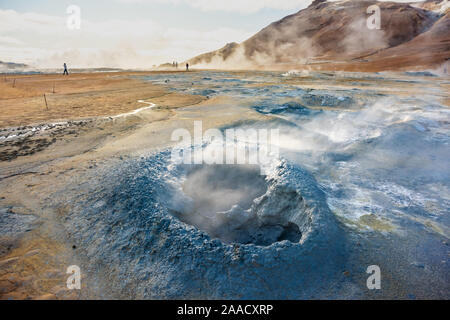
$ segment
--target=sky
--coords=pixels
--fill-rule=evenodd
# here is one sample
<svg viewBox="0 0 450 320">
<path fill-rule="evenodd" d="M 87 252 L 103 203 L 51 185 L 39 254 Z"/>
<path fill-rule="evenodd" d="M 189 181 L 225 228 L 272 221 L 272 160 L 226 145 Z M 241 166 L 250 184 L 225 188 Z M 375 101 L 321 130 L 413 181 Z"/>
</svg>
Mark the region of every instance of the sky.
<svg viewBox="0 0 450 320">
<path fill-rule="evenodd" d="M 42 68 L 58 68 L 65 62 L 71 67 L 96 67 L 147 68 L 167 62 L 182 61 L 199 54 L 218 49 L 230 42 L 242 42 L 269 24 L 308 6 L 312 0 L 69 0 L 0 0 L 0 61 L 23 63 Z M 73 4 L 80 9 L 78 29 L 76 11 L 67 11 Z"/>
</svg>

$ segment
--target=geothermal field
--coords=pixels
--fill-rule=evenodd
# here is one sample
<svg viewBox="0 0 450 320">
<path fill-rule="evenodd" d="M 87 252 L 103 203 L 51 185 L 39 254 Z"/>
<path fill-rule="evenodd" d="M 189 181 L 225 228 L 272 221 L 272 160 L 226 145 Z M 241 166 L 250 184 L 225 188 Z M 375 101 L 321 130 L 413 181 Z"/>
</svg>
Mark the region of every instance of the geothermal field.
<svg viewBox="0 0 450 320">
<path fill-rule="evenodd" d="M 449 79 L 420 73 L 246 72 L 199 71 L 186 73 L 155 73 L 83 76 L 83 81 L 91 81 L 92 91 L 78 93 L 78 77 L 61 89 L 69 91 L 48 96 L 50 111 L 30 110 L 26 115 L 14 114 L 15 107 L 39 98 L 31 96 L 32 89 L 59 78 L 39 75 L 19 78 L 30 97 L 9 99 L 10 119 L 57 116 L 64 103 L 73 107 L 88 94 L 92 100 L 108 91 L 111 99 L 126 99 L 131 106 L 115 115 L 97 115 L 74 121 L 49 121 L 45 124 L 6 128 L 1 131 L 1 279 L 3 298 L 54 297 L 63 299 L 112 298 L 130 299 L 222 298 L 245 299 L 379 299 L 448 298 L 449 180 Z M 264 170 L 253 164 L 186 164 L 174 162 L 172 132 L 179 127 L 193 132 L 193 120 L 202 120 L 203 130 L 279 128 L 278 157 L 266 159 Z M 82 291 L 70 291 L 64 287 L 65 265 L 76 264 L 82 269 Z M 378 265 L 382 271 L 382 290 L 366 290 L 367 266 Z M 203 141 L 192 153 L 223 146 L 212 141 Z M 132 88 L 125 95 L 114 89 L 116 82 Z"/>
<path fill-rule="evenodd" d="M 450 296 L 450 6 L 449 0 L 404 1 L 346 0 L 307 0 L 109 1 L 106 8 L 101 1 L 78 0 L 79 4 L 61 8 L 63 1 L 43 0 L 38 4 L 19 0 L 0 3 L 0 300 L 182 300 L 184 305 L 176 315 L 209 315 L 204 306 L 188 310 L 185 300 L 449 300 Z"/>
</svg>

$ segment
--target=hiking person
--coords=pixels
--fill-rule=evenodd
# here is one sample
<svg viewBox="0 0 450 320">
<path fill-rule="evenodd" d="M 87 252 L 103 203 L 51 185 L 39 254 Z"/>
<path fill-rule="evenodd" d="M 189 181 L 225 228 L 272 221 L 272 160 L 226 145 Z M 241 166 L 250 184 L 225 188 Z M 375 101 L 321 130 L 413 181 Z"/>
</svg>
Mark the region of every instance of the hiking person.
<svg viewBox="0 0 450 320">
<path fill-rule="evenodd" d="M 69 75 L 67 68 L 67 66 L 65 62 L 63 66 L 64 68 L 64 69 L 63 75 L 67 75 L 65 74 Z"/>
</svg>

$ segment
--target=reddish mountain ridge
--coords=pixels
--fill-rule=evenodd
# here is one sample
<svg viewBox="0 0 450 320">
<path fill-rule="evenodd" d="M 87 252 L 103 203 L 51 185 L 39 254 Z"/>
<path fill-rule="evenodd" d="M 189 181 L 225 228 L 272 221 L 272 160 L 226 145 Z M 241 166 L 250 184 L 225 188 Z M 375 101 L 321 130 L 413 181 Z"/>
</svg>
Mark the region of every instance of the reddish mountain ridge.
<svg viewBox="0 0 450 320">
<path fill-rule="evenodd" d="M 190 64 L 197 67 L 231 69 L 273 69 L 286 70 L 294 68 L 303 69 L 369 71 L 441 68 L 448 63 L 450 56 L 450 15 L 448 1 L 427 1 L 416 3 L 381 2 L 368 0 L 336 1 L 316 0 L 307 8 L 271 24 L 241 44 L 232 43 L 219 50 L 200 55 L 189 60 Z M 372 14 L 366 12 L 370 5 L 377 5 L 380 9 L 380 29 L 368 29 L 367 20 Z"/>
</svg>

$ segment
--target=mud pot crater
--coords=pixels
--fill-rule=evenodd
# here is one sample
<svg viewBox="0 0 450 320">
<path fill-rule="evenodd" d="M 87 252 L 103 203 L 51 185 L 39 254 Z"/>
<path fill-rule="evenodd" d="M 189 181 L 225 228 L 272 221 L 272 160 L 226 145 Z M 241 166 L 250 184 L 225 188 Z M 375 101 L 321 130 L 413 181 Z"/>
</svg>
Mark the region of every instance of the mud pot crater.
<svg viewBox="0 0 450 320">
<path fill-rule="evenodd" d="M 261 175 L 259 166 L 243 165 L 193 165 L 184 167 L 184 178 L 181 186 L 182 198 L 177 195 L 177 199 L 183 199 L 182 204 L 178 203 L 177 208 L 169 212 L 183 222 L 193 226 L 200 230 L 204 231 L 212 238 L 219 239 L 225 243 L 254 244 L 260 246 L 266 246 L 285 240 L 295 243 L 299 242 L 303 234 L 309 226 L 303 208 L 303 199 L 295 190 L 284 190 L 279 186 L 273 186 L 269 177 Z"/>
</svg>

